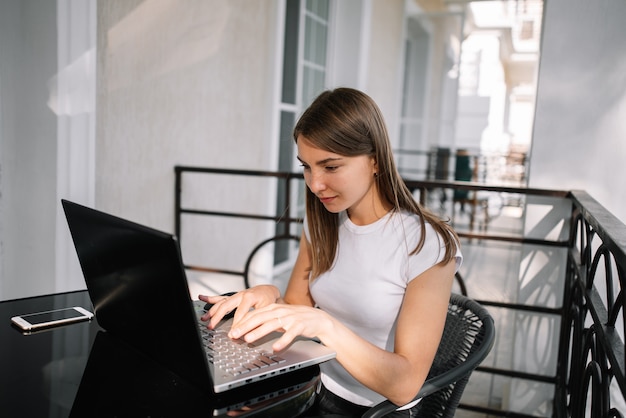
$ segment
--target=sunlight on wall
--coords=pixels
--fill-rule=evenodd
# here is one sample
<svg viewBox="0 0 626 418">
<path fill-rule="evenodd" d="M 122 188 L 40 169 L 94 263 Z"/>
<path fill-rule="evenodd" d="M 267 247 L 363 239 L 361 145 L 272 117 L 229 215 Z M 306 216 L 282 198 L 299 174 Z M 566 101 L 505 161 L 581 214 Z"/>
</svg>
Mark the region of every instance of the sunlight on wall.
<svg viewBox="0 0 626 418">
<path fill-rule="evenodd" d="M 114 90 L 132 83 L 139 78 L 144 82 L 175 72 L 198 63 L 215 54 L 222 45 L 223 32 L 231 14 L 231 4 L 223 1 L 200 0 L 188 1 L 182 8 L 177 0 L 146 0 L 116 24 L 108 30 L 106 52 L 108 61 L 117 63 L 116 72 L 117 76 L 108 80 L 108 89 Z"/>
</svg>

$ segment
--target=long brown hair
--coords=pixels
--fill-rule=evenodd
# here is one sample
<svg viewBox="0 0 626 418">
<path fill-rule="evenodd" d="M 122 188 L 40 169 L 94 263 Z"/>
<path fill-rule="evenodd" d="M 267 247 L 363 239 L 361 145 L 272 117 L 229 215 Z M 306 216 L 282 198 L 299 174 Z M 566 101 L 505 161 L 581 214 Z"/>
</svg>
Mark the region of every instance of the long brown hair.
<svg viewBox="0 0 626 418">
<path fill-rule="evenodd" d="M 303 114 L 294 128 L 293 136 L 296 143 L 300 134 L 316 148 L 349 157 L 363 155 L 373 157 L 378 167 L 376 181 L 381 198 L 391 204 L 394 211 L 405 211 L 418 215 L 423 231 L 425 223 L 430 223 L 445 244 L 445 253 L 442 263 L 448 262 L 454 257 L 459 244 L 458 237 L 449 224 L 443 221 L 416 201 L 397 171 L 384 119 L 376 103 L 367 95 L 360 91 L 349 88 L 339 88 L 321 93 Z M 327 211 L 321 202 L 307 187 L 306 196 L 306 211 L 311 241 L 312 255 L 311 277 L 315 278 L 330 269 L 334 262 L 338 241 L 338 214 Z M 425 234 L 422 234 L 411 254 L 421 251 L 425 241 Z"/>
</svg>

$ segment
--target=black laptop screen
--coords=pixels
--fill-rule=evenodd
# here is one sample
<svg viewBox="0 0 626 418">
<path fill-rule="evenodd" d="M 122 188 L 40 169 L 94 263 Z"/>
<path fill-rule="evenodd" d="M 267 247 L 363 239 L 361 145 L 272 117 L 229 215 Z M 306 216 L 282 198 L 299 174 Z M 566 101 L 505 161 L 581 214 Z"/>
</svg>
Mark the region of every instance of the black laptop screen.
<svg viewBox="0 0 626 418">
<path fill-rule="evenodd" d="M 64 200 L 63 205 L 97 320 L 101 327 L 139 349 L 144 353 L 197 384 L 211 387 L 206 370 L 206 360 L 202 351 L 196 323 L 196 318 L 190 296 L 177 240 L 171 235 Z"/>
</svg>

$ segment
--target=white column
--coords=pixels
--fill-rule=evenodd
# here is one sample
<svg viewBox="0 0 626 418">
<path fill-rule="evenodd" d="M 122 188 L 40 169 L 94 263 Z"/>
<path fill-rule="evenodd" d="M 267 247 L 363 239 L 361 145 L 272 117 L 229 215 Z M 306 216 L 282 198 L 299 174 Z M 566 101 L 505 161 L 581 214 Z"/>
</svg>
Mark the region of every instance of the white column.
<svg viewBox="0 0 626 418">
<path fill-rule="evenodd" d="M 58 0 L 57 7 L 58 39 L 58 74 L 50 80 L 50 95 L 48 106 L 58 115 L 57 148 L 57 194 L 56 249 L 56 267 L 55 290 L 62 291 L 85 288 L 82 275 L 60 202 L 62 198 L 72 200 L 90 206 L 95 205 L 95 142 L 96 38 L 96 0 Z"/>
</svg>

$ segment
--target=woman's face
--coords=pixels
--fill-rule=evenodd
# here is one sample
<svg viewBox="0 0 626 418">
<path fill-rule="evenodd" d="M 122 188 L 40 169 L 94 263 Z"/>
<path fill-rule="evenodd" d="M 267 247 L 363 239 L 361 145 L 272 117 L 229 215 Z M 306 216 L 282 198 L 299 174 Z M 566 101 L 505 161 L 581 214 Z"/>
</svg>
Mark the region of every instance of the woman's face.
<svg viewBox="0 0 626 418">
<path fill-rule="evenodd" d="M 306 184 L 311 191 L 322 203 L 329 212 L 337 213 L 346 209 L 352 221 L 356 223 L 368 223 L 380 217 L 378 209 L 382 206 L 376 186 L 375 175 L 377 168 L 374 158 L 367 156 L 360 156 L 348 157 L 320 149 L 313 146 L 303 136 L 299 136 L 297 141 L 298 157 L 304 169 L 304 176 Z M 371 220 L 372 216 L 376 217 Z"/>
</svg>

